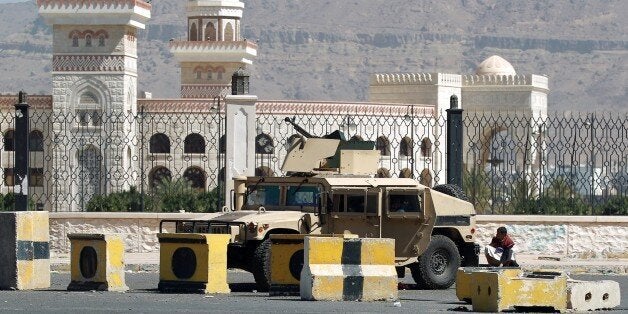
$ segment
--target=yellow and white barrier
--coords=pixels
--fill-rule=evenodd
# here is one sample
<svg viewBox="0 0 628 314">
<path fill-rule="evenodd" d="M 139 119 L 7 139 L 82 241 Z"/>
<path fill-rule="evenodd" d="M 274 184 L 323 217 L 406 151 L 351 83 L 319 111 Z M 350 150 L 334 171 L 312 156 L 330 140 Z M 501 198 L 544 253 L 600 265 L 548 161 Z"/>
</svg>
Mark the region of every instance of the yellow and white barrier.
<svg viewBox="0 0 628 314">
<path fill-rule="evenodd" d="M 556 311 L 565 311 L 567 307 L 567 276 L 559 272 L 541 272 L 525 273 L 521 276 L 513 276 L 515 272 L 491 271 L 486 272 L 477 272 L 472 275 L 475 280 L 474 286 L 476 290 L 472 298 L 472 306 L 474 311 L 483 312 L 498 312 L 515 307 L 541 307 L 552 308 Z"/>
<path fill-rule="evenodd" d="M 47 212 L 41 212 L 26 211 L 22 212 L 0 212 L 0 290 L 7 289 L 24 290 L 50 288 L 49 218 Z"/>
<path fill-rule="evenodd" d="M 396 300 L 398 296 L 398 289 L 397 274 L 395 268 L 395 247 L 393 239 L 350 239 L 318 237 L 306 237 L 304 248 L 304 265 L 301 273 L 300 288 L 300 295 L 302 300 L 352 301 Z"/>
<path fill-rule="evenodd" d="M 88 291 L 92 290 L 105 291 L 127 291 L 128 288 L 125 283 L 125 263 L 124 258 L 125 248 L 125 244 L 123 240 L 119 235 L 111 234 L 68 234 L 71 244 L 71 281 L 67 289 L 71 291 Z"/>
<path fill-rule="evenodd" d="M 231 235 L 223 234 L 177 234 L 163 233 L 158 235 L 160 246 L 160 278 L 158 290 L 162 292 L 220 293 L 229 293 L 230 289 L 227 283 L 227 247 Z"/>
<path fill-rule="evenodd" d="M 456 295 L 459 300 L 471 304 L 473 295 L 476 294 L 477 287 L 475 277 L 474 279 L 474 274 L 480 272 L 499 272 L 508 277 L 518 277 L 522 275 L 522 270 L 518 268 L 484 267 L 462 267 L 458 269 L 456 279 Z"/>
</svg>

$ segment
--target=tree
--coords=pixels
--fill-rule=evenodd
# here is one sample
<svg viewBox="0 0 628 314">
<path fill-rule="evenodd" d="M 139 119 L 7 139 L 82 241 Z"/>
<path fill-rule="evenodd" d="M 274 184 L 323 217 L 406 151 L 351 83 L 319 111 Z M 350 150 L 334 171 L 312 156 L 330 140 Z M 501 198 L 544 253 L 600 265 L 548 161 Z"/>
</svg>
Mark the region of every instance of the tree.
<svg viewBox="0 0 628 314">
<path fill-rule="evenodd" d="M 469 200 L 474 206 L 477 213 L 485 213 L 490 207 L 489 201 L 491 194 L 488 177 L 484 169 L 475 166 L 475 163 L 470 170 L 465 169 L 463 173 L 463 189 Z"/>
</svg>

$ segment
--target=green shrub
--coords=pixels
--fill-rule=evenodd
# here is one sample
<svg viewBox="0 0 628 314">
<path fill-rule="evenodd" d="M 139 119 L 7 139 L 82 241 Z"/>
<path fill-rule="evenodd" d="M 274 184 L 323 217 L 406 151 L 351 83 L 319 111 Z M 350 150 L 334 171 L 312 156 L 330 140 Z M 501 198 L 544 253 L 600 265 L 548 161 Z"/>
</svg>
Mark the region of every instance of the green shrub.
<svg viewBox="0 0 628 314">
<path fill-rule="evenodd" d="M 601 205 L 597 208 L 597 212 L 602 215 L 628 215 L 628 196 L 613 196 L 608 199 L 605 203 Z"/>
</svg>

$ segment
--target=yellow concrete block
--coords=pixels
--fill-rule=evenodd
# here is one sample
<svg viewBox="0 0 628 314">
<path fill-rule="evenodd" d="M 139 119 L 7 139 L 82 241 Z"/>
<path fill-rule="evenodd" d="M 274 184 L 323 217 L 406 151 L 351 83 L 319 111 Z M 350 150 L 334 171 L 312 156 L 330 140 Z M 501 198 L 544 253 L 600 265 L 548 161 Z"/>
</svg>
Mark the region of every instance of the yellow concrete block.
<svg viewBox="0 0 628 314">
<path fill-rule="evenodd" d="M 125 246 L 123 239 L 119 235 L 111 234 L 68 234 L 71 244 L 71 282 L 67 289 L 73 291 L 87 291 L 91 290 L 108 291 L 127 291 L 128 288 L 125 283 L 125 264 L 124 260 Z"/>
<path fill-rule="evenodd" d="M 304 253 L 304 239 L 306 236 L 325 237 L 334 237 L 343 238 L 343 235 L 318 235 L 296 234 L 275 234 L 270 235 L 271 245 L 271 252 L 270 267 L 271 271 L 269 295 L 273 296 L 284 295 L 299 295 L 300 274 L 303 267 Z"/>
<path fill-rule="evenodd" d="M 168 234 L 158 234 L 160 245 L 160 279 L 158 290 L 164 292 L 220 293 L 229 293 L 230 289 L 227 283 L 227 246 L 231 236 L 223 234 Z"/>
<path fill-rule="evenodd" d="M 38 212 L 26 211 L 24 212 L 6 212 L 0 213 L 0 289 L 11 289 L 24 290 L 50 288 L 49 237 L 48 212 Z"/>
<path fill-rule="evenodd" d="M 523 271 L 519 268 L 512 268 L 490 267 L 462 267 L 458 269 L 456 279 L 456 295 L 460 301 L 464 301 L 471 304 L 472 298 L 477 287 L 475 277 L 474 279 L 474 274 L 480 272 L 499 272 L 508 277 L 520 277 Z"/>
<path fill-rule="evenodd" d="M 557 311 L 565 311 L 567 300 L 567 277 L 563 274 L 525 274 L 520 277 L 511 277 L 499 272 L 478 272 L 473 275 L 476 280 L 476 291 L 472 298 L 473 310 L 481 312 L 499 312 L 516 307 L 550 307 Z"/>
<path fill-rule="evenodd" d="M 397 281 L 397 276 L 394 264 L 394 239 L 352 239 L 305 237 L 304 264 L 300 282 L 300 295 L 303 300 L 348 301 L 361 301 L 394 300 L 398 298 Z"/>
</svg>

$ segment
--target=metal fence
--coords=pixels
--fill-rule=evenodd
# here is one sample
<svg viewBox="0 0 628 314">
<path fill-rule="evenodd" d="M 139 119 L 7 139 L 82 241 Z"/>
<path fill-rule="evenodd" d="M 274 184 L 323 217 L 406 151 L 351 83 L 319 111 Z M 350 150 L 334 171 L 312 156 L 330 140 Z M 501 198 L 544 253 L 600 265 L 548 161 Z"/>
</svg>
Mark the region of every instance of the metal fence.
<svg viewBox="0 0 628 314">
<path fill-rule="evenodd" d="M 179 113 L 129 112 L 122 114 L 107 114 L 95 109 L 60 113 L 45 111 L 30 111 L 29 173 L 28 180 L 31 208 L 54 211 L 86 211 L 90 202 L 96 195 L 107 195 L 115 192 L 134 191 L 139 202 L 133 210 L 156 209 L 156 192 L 167 193 L 177 189 L 187 189 L 195 191 L 212 191 L 221 185 L 220 171 L 224 166 L 224 154 L 219 151 L 224 145 L 219 144 L 225 129 L 223 117 L 217 113 L 197 113 L 191 114 Z M 3 133 L 3 146 L 1 160 L 3 170 L 2 195 L 14 193 L 14 142 L 21 140 L 15 136 L 13 112 L 0 113 L 0 126 Z M 219 196 L 221 191 L 213 191 Z M 218 202 L 213 208 L 220 207 Z"/>
<path fill-rule="evenodd" d="M 87 210 L 91 201 L 97 196 L 132 190 L 141 198 L 132 210 L 163 210 L 155 205 L 162 196 L 188 189 L 214 194 L 203 201 L 212 205 L 198 210 L 214 210 L 220 207 L 224 193 L 224 136 L 226 129 L 224 118 L 216 112 L 192 113 L 130 112 L 114 115 L 94 110 L 59 113 L 43 110 L 35 110 L 30 112 L 30 166 L 28 179 L 31 208 L 54 211 Z M 569 116 L 554 114 L 544 117 L 508 113 L 480 114 L 464 114 L 463 189 L 479 213 L 512 214 L 628 214 L 628 115 L 581 114 Z M 281 165 L 291 143 L 302 136 L 285 119 L 290 118 L 313 136 L 322 136 L 340 129 L 348 139 L 370 140 L 382 155 L 377 173 L 378 177 L 413 177 L 428 186 L 445 183 L 445 135 L 446 117 L 423 112 L 414 112 L 410 109 L 406 114 L 356 112 L 337 114 L 278 114 L 257 112 L 256 175 L 282 176 Z M 14 144 L 21 139 L 15 137 L 13 112 L 2 112 L 0 116 L 0 128 L 3 134 L 3 146 L 0 161 L 2 173 L 0 209 L 10 203 L 9 196 L 14 190 Z M 181 206 L 196 206 L 179 199 Z"/>
<path fill-rule="evenodd" d="M 628 126 L 627 115 L 603 115 L 587 114 L 538 116 L 520 113 L 470 113 L 463 116 L 464 132 L 463 189 L 479 213 L 510 214 L 574 214 L 579 215 L 628 214 L 628 166 L 627 162 Z M 302 114 L 293 117 L 296 123 L 314 136 L 322 136 L 336 130 L 344 131 L 346 137 L 373 141 L 382 155 L 377 177 L 414 177 L 427 186 L 445 183 L 445 116 L 377 115 L 357 112 L 352 114 Z M 301 136 L 284 120 L 287 116 L 262 113 L 257 117 L 258 137 L 256 141 L 257 175 L 282 175 L 280 167 L 292 140 Z"/>
</svg>

